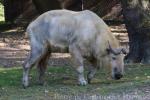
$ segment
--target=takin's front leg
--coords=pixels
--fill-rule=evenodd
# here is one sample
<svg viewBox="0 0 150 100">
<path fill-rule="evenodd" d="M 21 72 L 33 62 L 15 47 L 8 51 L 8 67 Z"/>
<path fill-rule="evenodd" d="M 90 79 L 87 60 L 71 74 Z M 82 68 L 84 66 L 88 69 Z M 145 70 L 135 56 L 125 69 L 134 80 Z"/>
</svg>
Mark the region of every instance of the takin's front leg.
<svg viewBox="0 0 150 100">
<path fill-rule="evenodd" d="M 88 82 L 90 85 L 91 81 L 95 75 L 96 74 L 97 68 L 94 66 L 90 66 L 90 67 L 89 71 L 87 75 Z"/>
<path fill-rule="evenodd" d="M 78 74 L 78 84 L 80 85 L 84 85 L 82 86 L 87 85 L 87 83 L 84 77 L 84 68 L 82 64 L 81 66 L 77 66 L 76 70 Z"/>
<path fill-rule="evenodd" d="M 84 77 L 84 70 L 83 57 L 82 57 L 80 52 L 77 48 L 76 46 L 70 46 L 69 48 L 70 54 L 71 52 L 73 62 L 74 64 L 74 68 L 76 69 L 78 76 L 78 81 L 79 85 L 86 85 L 87 83 Z"/>
</svg>

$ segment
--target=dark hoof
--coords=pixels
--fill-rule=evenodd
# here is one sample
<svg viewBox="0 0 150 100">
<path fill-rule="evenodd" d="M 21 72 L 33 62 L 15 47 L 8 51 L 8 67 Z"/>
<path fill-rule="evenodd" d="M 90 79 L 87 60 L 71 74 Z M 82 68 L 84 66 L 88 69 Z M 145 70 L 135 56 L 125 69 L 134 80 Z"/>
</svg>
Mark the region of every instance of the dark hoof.
<svg viewBox="0 0 150 100">
<path fill-rule="evenodd" d="M 88 79 L 88 84 L 91 84 L 91 79 Z"/>
<path fill-rule="evenodd" d="M 25 88 L 30 87 L 28 86 L 22 85 L 23 89 L 27 89 Z"/>
<path fill-rule="evenodd" d="M 38 85 L 43 86 L 45 85 L 45 82 L 38 82 Z"/>
</svg>

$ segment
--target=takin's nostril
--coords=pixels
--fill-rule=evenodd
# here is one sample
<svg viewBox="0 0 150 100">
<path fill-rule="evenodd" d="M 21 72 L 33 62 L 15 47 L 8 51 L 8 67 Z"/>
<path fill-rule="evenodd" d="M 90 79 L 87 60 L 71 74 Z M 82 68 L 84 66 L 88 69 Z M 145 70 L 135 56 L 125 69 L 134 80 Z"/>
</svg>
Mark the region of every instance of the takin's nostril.
<svg viewBox="0 0 150 100">
<path fill-rule="evenodd" d="M 121 74 L 115 74 L 115 79 L 117 80 L 123 77 L 123 75 Z"/>
</svg>

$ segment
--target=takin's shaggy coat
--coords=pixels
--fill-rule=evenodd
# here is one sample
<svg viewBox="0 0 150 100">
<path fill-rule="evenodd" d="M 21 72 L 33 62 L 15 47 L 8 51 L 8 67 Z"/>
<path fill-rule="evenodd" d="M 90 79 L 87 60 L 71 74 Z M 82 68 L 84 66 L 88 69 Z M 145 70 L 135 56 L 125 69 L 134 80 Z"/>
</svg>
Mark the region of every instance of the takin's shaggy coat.
<svg viewBox="0 0 150 100">
<path fill-rule="evenodd" d="M 108 66 L 111 68 L 112 78 L 115 79 L 119 79 L 122 77 L 123 73 L 123 69 L 124 65 L 123 58 L 124 56 L 120 53 L 125 53 L 125 49 L 119 48 L 119 43 L 117 40 L 110 31 L 108 27 L 101 18 L 100 18 L 94 13 L 88 10 L 77 12 L 66 10 L 52 10 L 54 11 L 49 11 L 41 15 L 35 20 L 27 27 L 27 33 L 29 34 L 30 40 L 31 50 L 30 54 L 25 62 L 23 66 L 23 86 L 26 87 L 29 85 L 28 78 L 30 68 L 36 64 L 37 64 L 37 68 L 39 69 L 39 81 L 42 85 L 44 81 L 43 78 L 46 68 L 47 61 L 49 57 L 51 52 L 52 46 L 63 48 L 68 47 L 69 51 L 72 56 L 74 64 L 74 68 L 75 68 L 78 74 L 78 81 L 80 85 L 86 85 L 87 83 L 86 79 L 84 77 L 84 68 L 83 59 L 87 60 L 91 63 L 92 67 L 91 67 L 87 76 L 88 82 L 89 84 L 94 75 L 98 67 L 103 66 Z"/>
</svg>

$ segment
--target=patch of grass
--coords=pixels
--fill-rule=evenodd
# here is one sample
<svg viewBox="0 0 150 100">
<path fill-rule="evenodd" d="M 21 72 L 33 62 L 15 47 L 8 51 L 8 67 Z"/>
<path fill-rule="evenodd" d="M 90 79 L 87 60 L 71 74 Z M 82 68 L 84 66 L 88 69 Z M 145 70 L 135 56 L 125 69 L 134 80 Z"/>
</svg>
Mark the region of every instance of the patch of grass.
<svg viewBox="0 0 150 100">
<path fill-rule="evenodd" d="M 57 100 L 68 100 L 77 97 L 85 98 L 89 96 L 89 97 L 93 95 L 106 95 L 115 94 L 113 93 L 119 94 L 128 93 L 133 91 L 142 87 L 149 86 L 150 82 L 150 66 L 146 65 L 140 65 L 136 64 L 138 65 L 127 65 L 125 69 L 126 74 L 125 75 L 121 80 L 114 81 L 116 80 L 109 79 L 108 73 L 103 71 L 105 70 L 99 70 L 92 82 L 93 83 L 86 86 L 79 86 L 77 85 L 76 74 L 72 67 L 66 66 L 62 67 L 49 67 L 46 73 L 46 82 L 44 86 L 41 86 L 37 85 L 36 80 L 37 73 L 36 69 L 32 69 L 30 76 L 31 82 L 30 80 L 30 85 L 27 89 L 23 89 L 21 84 L 22 72 L 22 68 L 19 67 L 15 68 L 0 68 L 0 99 L 5 100 L 42 100 L 49 99 L 55 100 L 57 97 Z"/>
</svg>

